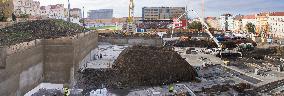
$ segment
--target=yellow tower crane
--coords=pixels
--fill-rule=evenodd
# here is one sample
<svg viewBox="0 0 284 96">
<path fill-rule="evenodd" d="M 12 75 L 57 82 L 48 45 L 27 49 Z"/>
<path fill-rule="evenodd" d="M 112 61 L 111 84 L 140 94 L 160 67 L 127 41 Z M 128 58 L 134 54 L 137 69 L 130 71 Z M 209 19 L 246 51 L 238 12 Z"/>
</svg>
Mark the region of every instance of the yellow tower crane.
<svg viewBox="0 0 284 96">
<path fill-rule="evenodd" d="M 134 1 L 135 0 L 129 0 L 129 9 L 128 18 L 127 23 L 128 21 L 127 28 L 127 32 L 129 33 L 133 33 L 134 32 L 136 28 L 135 27 L 134 12 L 134 6 L 135 8 Z"/>
</svg>

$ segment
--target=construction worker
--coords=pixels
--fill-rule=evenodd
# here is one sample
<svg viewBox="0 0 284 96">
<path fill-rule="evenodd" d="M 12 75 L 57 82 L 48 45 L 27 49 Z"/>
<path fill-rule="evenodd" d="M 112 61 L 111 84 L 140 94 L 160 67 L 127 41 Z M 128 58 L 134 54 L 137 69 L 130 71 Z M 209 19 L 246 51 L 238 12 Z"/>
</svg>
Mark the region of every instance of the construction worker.
<svg viewBox="0 0 284 96">
<path fill-rule="evenodd" d="M 172 84 L 170 85 L 169 86 L 169 91 L 170 93 L 174 92 L 174 85 Z"/>
<path fill-rule="evenodd" d="M 64 96 L 70 96 L 70 89 L 69 89 L 67 84 L 64 84 L 63 92 Z"/>
</svg>

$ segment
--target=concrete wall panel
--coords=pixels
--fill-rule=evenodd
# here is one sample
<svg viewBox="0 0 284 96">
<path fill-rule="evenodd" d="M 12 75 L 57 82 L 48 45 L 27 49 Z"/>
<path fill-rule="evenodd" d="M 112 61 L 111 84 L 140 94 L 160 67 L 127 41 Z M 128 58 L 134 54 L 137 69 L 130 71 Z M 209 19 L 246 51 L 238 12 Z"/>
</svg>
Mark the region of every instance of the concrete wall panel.
<svg viewBox="0 0 284 96">
<path fill-rule="evenodd" d="M 1 47 L 0 48 L 0 70 L 5 68 L 6 64 L 6 52 L 5 48 Z"/>
<path fill-rule="evenodd" d="M 55 39 L 44 40 L 40 40 L 41 42 L 35 44 L 35 46 L 28 47 L 22 50 L 13 49 L 13 52 L 10 52 L 10 54 L 2 54 L 8 51 L 0 47 L 0 66 L 6 65 L 0 69 L 0 96 L 17 96 L 15 95 L 21 96 L 25 93 L 37 86 L 40 82 L 60 83 L 64 84 L 67 83 L 74 82 L 75 73 L 79 68 L 79 64 L 91 51 L 92 50 L 97 47 L 98 38 L 98 34 L 94 32 L 90 32 L 81 34 L 76 37 L 67 37 Z M 20 45 L 16 48 L 22 48 L 25 44 Z"/>
<path fill-rule="evenodd" d="M 19 87 L 22 93 L 22 95 L 27 92 L 32 88 L 33 88 L 39 84 L 43 79 L 43 63 L 39 63 L 41 64 L 38 64 L 29 68 L 29 69 L 24 71 L 20 74 L 20 78 Z"/>
</svg>

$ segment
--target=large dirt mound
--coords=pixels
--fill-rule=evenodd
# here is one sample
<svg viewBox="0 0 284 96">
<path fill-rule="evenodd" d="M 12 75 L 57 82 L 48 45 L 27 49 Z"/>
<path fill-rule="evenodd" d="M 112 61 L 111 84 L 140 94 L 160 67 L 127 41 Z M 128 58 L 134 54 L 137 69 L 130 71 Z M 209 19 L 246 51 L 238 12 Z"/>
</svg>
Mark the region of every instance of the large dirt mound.
<svg viewBox="0 0 284 96">
<path fill-rule="evenodd" d="M 55 20 L 51 19 L 49 20 L 38 20 L 34 21 L 24 22 L 17 23 L 11 26 L 9 26 L 5 28 L 0 29 L 0 45 L 9 45 L 23 42 L 30 41 L 36 39 L 40 39 L 44 38 L 46 39 L 53 38 L 57 38 L 67 36 L 71 36 L 76 34 L 77 33 L 83 32 L 83 27 L 77 24 L 64 21 L 65 20 Z"/>
<path fill-rule="evenodd" d="M 82 74 L 83 74 L 82 79 L 78 83 L 79 86 L 85 89 L 91 89 L 100 87 L 102 83 L 103 84 L 109 87 L 116 88 L 126 88 L 142 86 L 155 86 L 177 82 L 177 81 L 181 82 L 185 82 L 195 80 L 197 74 L 193 67 L 189 64 L 177 53 L 170 49 L 161 47 L 147 47 L 135 46 L 126 49 L 121 53 L 113 66 L 113 69 L 105 70 L 101 70 L 89 69 L 85 70 Z"/>
<path fill-rule="evenodd" d="M 190 81 L 195 79 L 196 73 L 193 67 L 186 62 L 179 54 L 169 49 L 161 47 L 150 47 L 134 46 L 134 47 L 126 49 L 118 58 L 115 62 L 114 69 L 117 69 L 117 74 L 120 74 L 119 75 L 118 79 L 122 86 L 132 86 L 159 85 L 165 83 L 172 83 L 178 81 Z"/>
</svg>

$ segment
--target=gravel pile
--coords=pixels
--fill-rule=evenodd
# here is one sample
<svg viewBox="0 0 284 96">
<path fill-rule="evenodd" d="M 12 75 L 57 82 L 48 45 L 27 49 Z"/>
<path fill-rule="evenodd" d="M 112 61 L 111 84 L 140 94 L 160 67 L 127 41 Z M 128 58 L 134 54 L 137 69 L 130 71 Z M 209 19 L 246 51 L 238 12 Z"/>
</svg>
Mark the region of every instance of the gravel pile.
<svg viewBox="0 0 284 96">
<path fill-rule="evenodd" d="M 35 39 L 41 39 L 46 38 L 44 39 L 57 38 L 67 36 L 71 36 L 76 34 L 77 33 L 83 32 L 83 27 L 77 24 L 64 21 L 65 20 L 55 20 L 51 19 L 49 20 L 38 20 L 34 21 L 24 22 L 17 23 L 11 26 L 9 26 L 5 28 L 0 29 L 0 45 L 12 45 L 18 43 L 24 42 L 31 41 Z"/>
<path fill-rule="evenodd" d="M 162 47 L 152 47 L 138 46 L 134 46 L 124 50 L 115 62 L 112 69 L 106 69 L 100 70 L 92 69 L 88 69 L 84 71 L 81 80 L 78 82 L 81 88 L 86 89 L 91 89 L 100 88 L 102 84 L 109 88 L 131 88 L 141 86 L 157 86 L 165 84 L 173 83 L 178 81 L 183 82 L 194 81 L 197 74 L 193 67 L 186 62 L 179 54 L 170 49 Z"/>
</svg>

